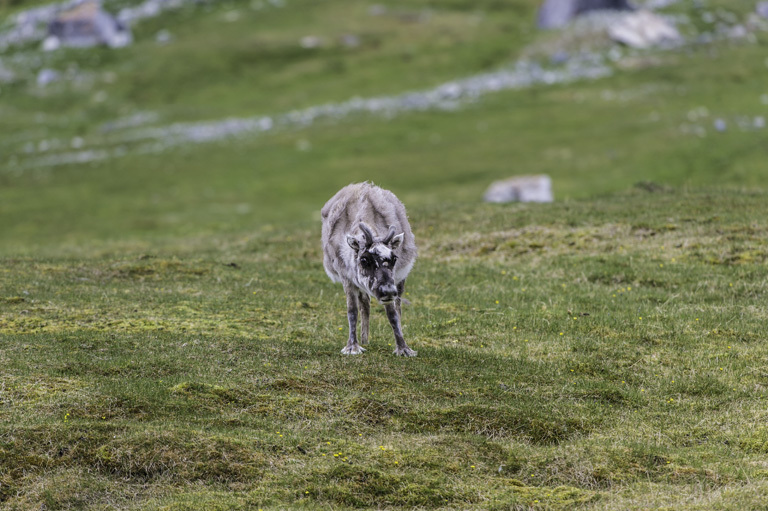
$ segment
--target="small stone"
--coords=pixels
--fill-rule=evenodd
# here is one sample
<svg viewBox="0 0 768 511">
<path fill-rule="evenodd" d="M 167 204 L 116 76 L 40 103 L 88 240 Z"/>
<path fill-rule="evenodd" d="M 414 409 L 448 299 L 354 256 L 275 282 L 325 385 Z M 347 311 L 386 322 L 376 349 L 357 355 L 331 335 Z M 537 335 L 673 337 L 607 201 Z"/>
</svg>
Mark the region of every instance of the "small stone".
<svg viewBox="0 0 768 511">
<path fill-rule="evenodd" d="M 36 82 L 38 86 L 44 87 L 51 83 L 57 82 L 60 78 L 60 73 L 52 69 L 45 68 L 40 70 L 37 75 Z"/>
<path fill-rule="evenodd" d="M 565 51 L 557 51 L 550 56 L 550 62 L 557 65 L 565 63 L 570 59 L 570 54 Z"/>
<path fill-rule="evenodd" d="M 156 33 L 155 38 L 156 43 L 163 45 L 168 44 L 172 40 L 172 36 L 170 32 L 166 29 L 162 29 Z"/>
<path fill-rule="evenodd" d="M 719 118 L 714 121 L 714 129 L 719 132 L 725 132 L 727 129 L 727 124 L 725 120 Z"/>
<path fill-rule="evenodd" d="M 757 3 L 755 12 L 760 16 L 764 18 L 768 19 L 768 1 L 761 1 Z"/>
<path fill-rule="evenodd" d="M 322 46 L 322 41 L 319 37 L 315 36 L 303 36 L 300 41 L 300 47 L 307 49 L 313 49 Z"/>
<path fill-rule="evenodd" d="M 497 203 L 516 202 L 552 202 L 553 198 L 551 186 L 551 179 L 545 175 L 538 175 L 534 176 L 524 176 L 516 177 L 492 183 L 485 193 L 484 198 L 485 202 Z"/>
<path fill-rule="evenodd" d="M 747 37 L 749 33 L 747 29 L 744 25 L 738 24 L 731 27 L 728 31 L 728 37 L 735 39 L 741 39 Z"/>
<path fill-rule="evenodd" d="M 61 47 L 61 42 L 59 38 L 55 36 L 48 36 L 43 40 L 42 47 L 42 51 L 54 51 Z"/>
<path fill-rule="evenodd" d="M 346 34 L 340 37 L 340 41 L 342 45 L 348 48 L 355 48 L 359 47 L 361 42 L 359 36 L 352 34 Z"/>
</svg>

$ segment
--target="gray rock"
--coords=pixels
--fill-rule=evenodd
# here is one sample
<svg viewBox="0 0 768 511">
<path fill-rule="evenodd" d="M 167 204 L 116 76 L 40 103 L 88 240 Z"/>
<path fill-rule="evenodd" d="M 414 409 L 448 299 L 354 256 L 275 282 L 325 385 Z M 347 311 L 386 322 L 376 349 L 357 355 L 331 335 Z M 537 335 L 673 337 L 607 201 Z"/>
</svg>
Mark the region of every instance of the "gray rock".
<svg viewBox="0 0 768 511">
<path fill-rule="evenodd" d="M 680 0 L 646 0 L 642 3 L 641 7 L 648 9 L 660 9 L 665 8 L 680 2 Z M 701 6 L 693 5 L 697 8 Z M 695 5 L 698 2 L 694 1 Z"/>
<path fill-rule="evenodd" d="M 757 3 L 756 8 L 756 13 L 760 16 L 764 18 L 768 18 L 768 1 L 761 1 Z"/>
<path fill-rule="evenodd" d="M 42 47 L 42 51 L 55 51 L 61 47 L 61 41 L 58 37 L 54 36 L 48 36 L 43 40 Z"/>
<path fill-rule="evenodd" d="M 725 132 L 727 129 L 727 124 L 725 120 L 719 118 L 714 121 L 714 127 L 716 131 L 721 132 Z"/>
<path fill-rule="evenodd" d="M 45 40 L 49 32 L 47 28 L 63 13 L 77 9 L 86 4 L 93 3 L 93 0 L 64 0 L 57 3 L 52 3 L 20 11 L 9 17 L 0 31 L 0 53 L 10 47 Z M 119 13 L 117 19 L 119 25 L 126 27 L 133 22 L 158 15 L 167 10 L 180 8 L 187 4 L 200 2 L 200 0 L 147 0 L 135 6 L 123 8 Z M 44 49 L 57 49 L 61 45 L 58 37 L 52 36 L 47 39 Z M 126 38 L 116 40 L 118 46 L 124 42 Z"/>
<path fill-rule="evenodd" d="M 50 48 L 54 47 L 53 38 L 57 39 L 61 46 L 78 47 L 90 47 L 104 44 L 113 48 L 126 46 L 132 42 L 132 36 L 128 27 L 106 12 L 102 10 L 99 4 L 95 1 L 89 1 L 81 4 L 73 9 L 58 15 L 49 25 L 47 41 L 52 41 L 45 44 Z"/>
<path fill-rule="evenodd" d="M 0 29 L 0 53 L 10 47 L 45 40 L 44 49 L 52 50 L 61 46 L 60 38 L 56 36 L 50 36 L 46 28 L 65 12 L 78 9 L 82 6 L 94 2 L 94 0 L 64 0 L 57 3 L 52 3 L 20 11 L 9 17 Z M 116 26 L 125 28 L 116 38 L 101 44 L 109 44 L 113 46 L 122 46 L 131 42 L 130 32 L 127 27 L 136 22 L 145 19 L 155 17 L 167 11 L 178 9 L 190 4 L 200 4 L 205 2 L 198 0 L 144 0 L 143 2 L 121 9 L 116 18 Z M 267 7 L 282 8 L 285 4 L 284 0 L 269 0 L 268 5 L 263 2 L 255 0 L 251 4 L 254 9 Z"/>
<path fill-rule="evenodd" d="M 45 68 L 39 71 L 37 75 L 36 81 L 39 86 L 43 87 L 60 79 L 60 73 L 52 69 Z"/>
<path fill-rule="evenodd" d="M 544 29 L 551 29 L 563 27 L 576 17 L 587 12 L 599 10 L 632 10 L 633 7 L 628 0 L 546 0 L 539 10 L 538 19 L 538 27 Z"/>
<path fill-rule="evenodd" d="M 360 37 L 354 34 L 345 34 L 341 36 L 340 41 L 342 45 L 348 48 L 356 48 L 360 46 L 361 42 Z"/>
<path fill-rule="evenodd" d="M 173 38 L 170 32 L 166 29 L 162 29 L 156 33 L 155 38 L 156 43 L 163 45 L 168 44 Z"/>
<path fill-rule="evenodd" d="M 550 62 L 553 64 L 562 64 L 568 61 L 571 55 L 566 51 L 561 50 L 554 53 L 550 56 Z"/>
<path fill-rule="evenodd" d="M 492 183 L 484 195 L 484 201 L 494 203 L 521 202 L 553 202 L 551 179 L 545 175 L 538 175 L 536 176 L 524 176 L 516 177 Z"/>
<path fill-rule="evenodd" d="M 749 31 L 744 25 L 740 24 L 736 24 L 727 28 L 724 32 L 725 37 L 732 39 L 741 39 L 745 38 L 749 36 Z"/>
</svg>

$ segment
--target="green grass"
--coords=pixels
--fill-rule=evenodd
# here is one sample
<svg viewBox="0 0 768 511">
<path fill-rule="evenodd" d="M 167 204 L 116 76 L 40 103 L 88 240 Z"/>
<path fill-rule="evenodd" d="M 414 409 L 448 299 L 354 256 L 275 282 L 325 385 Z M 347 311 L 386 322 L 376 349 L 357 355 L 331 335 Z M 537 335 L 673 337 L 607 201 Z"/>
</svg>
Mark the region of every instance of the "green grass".
<svg viewBox="0 0 768 511">
<path fill-rule="evenodd" d="M 765 426 L 768 250 L 768 199 L 765 130 L 739 130 L 738 117 L 766 115 L 765 35 L 754 44 L 721 43 L 652 54 L 657 64 L 621 70 L 605 80 L 495 94 L 455 112 L 420 112 L 388 120 L 362 116 L 303 129 L 85 164 L 15 171 L 3 162 L 0 172 L 0 507 L 4 509 L 519 509 L 759 509 L 768 497 L 768 430 Z M 398 18 L 368 18 L 368 6 L 351 2 L 298 2 L 251 18 L 244 3 L 213 5 L 209 11 L 190 9 L 137 27 L 137 45 L 124 51 L 50 54 L 43 58 L 72 60 L 99 73 L 116 72 L 105 103 L 93 103 L 90 93 L 64 87 L 34 97 L 24 82 L 0 89 L 0 149 L 21 159 L 26 140 L 98 136 L 102 122 L 139 111 L 157 111 L 163 122 L 267 114 L 329 101 L 422 88 L 508 62 L 540 37 L 515 28 L 529 25 L 535 2 L 424 2 L 396 7 L 408 15 L 430 8 L 431 22 L 402 25 Z M 421 255 L 408 281 L 404 328 L 417 359 L 395 358 L 391 330 L 378 307 L 373 312 L 369 350 L 360 357 L 340 356 L 347 330 L 343 292 L 323 273 L 319 242 L 319 208 L 340 186 L 367 178 L 393 190 L 407 205 Z M 552 175 L 557 201 L 551 204 L 484 205 L 478 201 L 490 180 L 532 172 Z M 328 38 L 363 29 L 362 47 L 293 54 L 296 40 L 312 32 Z M 150 36 L 168 25 L 179 43 L 155 49 Z M 240 21 L 224 24 L 222 14 L 235 7 L 244 10 Z M 708 131 L 703 138 L 680 128 L 697 123 Z M 713 119 L 727 119 L 729 131 L 714 133 Z M 694 122 L 690 114 L 704 105 L 710 116 Z M 328 62 L 344 58 L 346 72 Z"/>
<path fill-rule="evenodd" d="M 356 95 L 363 97 L 399 93 L 409 89 L 429 87 L 459 77 L 509 64 L 532 35 L 536 1 L 532 0 L 509 1 L 484 9 L 469 2 L 441 5 L 418 2 L 389 2 L 385 13 L 376 17 L 369 14 L 370 3 L 345 0 L 326 2 L 291 0 L 283 9 L 248 0 L 231 0 L 173 11 L 138 24 L 133 29 L 136 43 L 122 50 L 98 49 L 90 50 L 70 49 L 38 55 L 32 71 L 45 67 L 61 70 L 73 68 L 92 81 L 91 87 L 65 81 L 42 90 L 34 85 L 34 72 L 1 91 L 13 103 L 4 105 L 4 116 L 32 131 L 36 125 L 29 112 L 46 111 L 48 135 L 98 135 L 98 124 L 137 111 L 157 111 L 165 122 L 251 115 L 274 114 L 331 101 L 342 101 Z M 304 36 L 315 36 L 324 42 L 319 48 L 305 49 L 299 45 Z M 172 44 L 158 45 L 154 36 L 161 30 L 171 31 Z M 341 39 L 349 33 L 358 37 L 360 45 L 346 48 Z M 104 101 L 94 100 L 97 90 L 107 95 Z M 236 21 L 227 21 L 226 14 L 237 13 Z"/>
<path fill-rule="evenodd" d="M 213 501 L 225 509 L 333 506 L 337 507 L 516 508 L 568 509 L 576 503 L 595 509 L 671 506 L 695 509 L 740 509 L 758 504 L 764 495 L 766 436 L 764 421 L 765 314 L 760 305 L 766 291 L 766 194 L 761 192 L 676 190 L 651 194 L 640 190 L 597 201 L 571 201 L 552 205 L 411 207 L 411 214 L 423 254 L 409 282 L 411 306 L 405 310 L 406 335 L 420 356 L 412 361 L 393 357 L 389 328 L 380 312 L 373 316 L 371 348 L 361 357 L 339 356 L 346 335 L 343 296 L 322 273 L 316 230 L 311 224 L 281 232 L 215 238 L 181 247 L 123 247 L 121 253 L 59 258 L 8 258 L 3 263 L 0 332 L 2 336 L 2 497 L 9 510 L 37 506 L 102 508 L 116 501 L 120 507 L 203 508 Z"/>
<path fill-rule="evenodd" d="M 316 218 L 319 207 L 342 185 L 370 178 L 397 191 L 407 203 L 471 202 L 478 199 L 489 182 L 515 174 L 546 173 L 552 177 L 557 198 L 588 198 L 623 190 L 642 180 L 674 186 L 713 186 L 720 183 L 759 187 L 766 177 L 764 130 L 742 132 L 734 125 L 737 117 L 768 114 L 760 99 L 768 69 L 763 64 L 763 47 L 722 47 L 714 59 L 706 48 L 693 52 L 680 66 L 681 56 L 668 55 L 669 64 L 640 72 L 624 73 L 599 82 L 497 94 L 458 113 L 424 112 L 387 122 L 366 117 L 263 137 L 175 149 L 157 156 L 135 155 L 78 166 L 33 169 L 20 173 L 0 172 L 0 214 L 11 220 L 0 233 L 0 251 L 13 254 L 29 250 L 56 250 L 116 238 L 166 243 L 168 237 L 275 228 L 275 222 L 300 222 Z M 680 131 L 690 111 L 703 105 L 711 111 L 709 118 L 698 122 L 709 131 L 705 138 Z M 729 132 L 717 134 L 710 126 L 716 116 L 729 120 Z M 604 91 L 628 91 L 626 100 L 605 100 Z M 748 71 L 756 78 L 746 81 L 726 77 Z M 310 143 L 308 152 L 298 149 L 302 140 Z M 655 111 L 659 121 L 649 120 Z"/>
</svg>

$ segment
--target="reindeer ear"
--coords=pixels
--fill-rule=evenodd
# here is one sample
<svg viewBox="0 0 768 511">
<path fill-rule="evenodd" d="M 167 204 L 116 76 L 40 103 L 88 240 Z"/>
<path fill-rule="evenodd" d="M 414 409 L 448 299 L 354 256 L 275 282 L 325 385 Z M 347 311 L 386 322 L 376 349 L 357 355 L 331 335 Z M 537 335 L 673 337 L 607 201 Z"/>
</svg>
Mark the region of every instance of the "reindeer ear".
<svg viewBox="0 0 768 511">
<path fill-rule="evenodd" d="M 398 248 L 402 243 L 404 238 L 404 233 L 400 233 L 400 234 L 395 235 L 392 239 L 389 244 L 392 250 L 394 250 Z"/>
<path fill-rule="evenodd" d="M 359 244 L 359 240 L 355 237 L 349 234 L 346 236 L 346 240 L 348 244 L 353 250 L 358 251 L 360 247 Z"/>
</svg>

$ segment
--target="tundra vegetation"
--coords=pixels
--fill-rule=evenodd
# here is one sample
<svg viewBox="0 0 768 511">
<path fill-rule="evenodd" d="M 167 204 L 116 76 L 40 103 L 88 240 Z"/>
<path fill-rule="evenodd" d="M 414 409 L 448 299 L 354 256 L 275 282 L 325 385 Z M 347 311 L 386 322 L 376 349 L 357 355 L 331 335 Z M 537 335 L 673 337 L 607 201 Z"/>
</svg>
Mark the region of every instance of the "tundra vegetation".
<svg viewBox="0 0 768 511">
<path fill-rule="evenodd" d="M 0 509 L 377 509 L 756 509 L 768 499 L 766 397 L 768 350 L 768 201 L 765 130 L 739 128 L 739 119 L 766 115 L 765 34 L 754 43 L 727 41 L 646 55 L 599 81 L 499 93 L 453 112 L 420 112 L 385 121 L 366 117 L 265 136 L 174 148 L 161 155 L 132 154 L 111 161 L 0 173 Z M 392 17 L 361 50 L 287 48 L 312 29 L 329 36 L 353 30 L 323 9 L 348 14 L 362 32 L 368 15 L 343 2 L 287 2 L 284 8 L 264 13 L 258 56 L 244 41 L 245 21 L 221 22 L 227 10 L 249 6 L 232 1 L 138 25 L 135 46 L 120 52 L 67 50 L 49 58 L 74 58 L 82 69 L 118 74 L 105 103 L 67 85 L 32 96 L 24 82 L 0 86 L 2 152 L 11 153 L 34 137 L 62 138 L 101 133 L 104 121 L 136 111 L 156 111 L 165 119 L 211 117 L 347 98 L 365 92 L 395 92 L 505 63 L 540 35 L 520 30 L 535 20 L 534 1 L 418 3 L 433 12 L 428 22 Z M 344 357 L 337 351 L 346 338 L 345 298 L 323 272 L 318 209 L 342 185 L 368 178 L 393 191 L 407 206 L 421 255 L 408 281 L 405 336 L 420 351 L 417 358 L 393 357 L 387 342 L 372 342 L 363 357 Z M 478 202 L 486 185 L 517 170 L 552 175 L 557 202 L 550 204 L 485 205 Z M 175 30 L 177 44 L 142 53 L 148 34 L 165 26 Z M 753 3 L 715 0 L 703 4 L 743 18 Z M 392 334 L 383 313 L 371 311 L 371 337 L 388 340 Z M 252 58 L 260 89 L 237 70 Z M 715 117 L 728 121 L 724 133 L 710 129 Z M 698 21 L 692 2 L 676 7 Z M 391 4 L 407 14 L 414 2 Z"/>
</svg>

